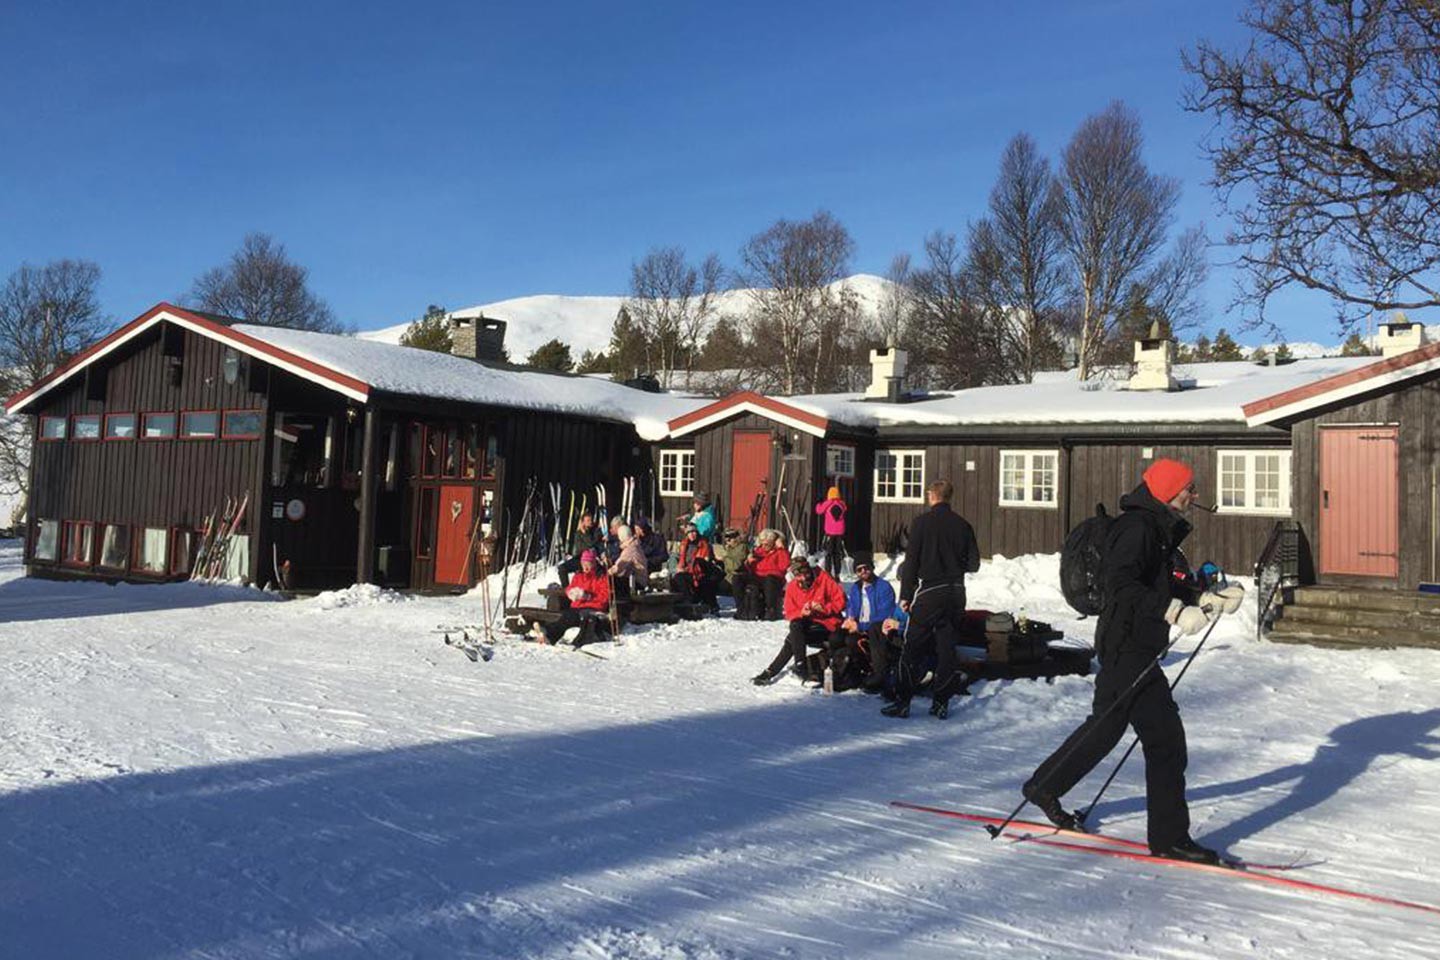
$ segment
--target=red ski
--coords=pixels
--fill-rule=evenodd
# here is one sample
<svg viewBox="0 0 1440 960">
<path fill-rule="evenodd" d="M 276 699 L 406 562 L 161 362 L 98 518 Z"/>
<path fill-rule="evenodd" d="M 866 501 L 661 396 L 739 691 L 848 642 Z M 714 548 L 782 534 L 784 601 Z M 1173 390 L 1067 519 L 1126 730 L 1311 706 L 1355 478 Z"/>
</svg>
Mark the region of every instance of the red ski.
<svg viewBox="0 0 1440 960">
<path fill-rule="evenodd" d="M 1122 838 L 1084 831 L 1061 828 L 1049 823 L 1021 820 L 1011 820 L 1006 828 L 1006 833 L 1019 839 L 1040 839 L 1035 835 L 1070 837 L 1129 850 L 1149 856 L 1149 848 L 1146 844 Z M 968 813 L 951 809 L 916 804 L 903 801 L 891 801 L 891 806 L 919 811 L 981 824 L 998 826 L 1006 822 L 1001 817 Z M 1285 871 L 1297 868 L 1296 862 L 1280 864 L 1267 864 L 1236 860 L 1227 858 L 1227 865 L 1237 869 L 1258 869 L 1270 871 Z"/>
<path fill-rule="evenodd" d="M 1281 868 L 1242 863 L 1227 865 L 1198 864 L 1153 856 L 1144 845 L 1131 841 L 1074 831 L 1061 830 L 1053 825 L 1022 821 L 1012 821 L 1006 832 L 1018 841 L 1054 848 L 1172 867 L 1190 869 L 1263 883 L 1369 902 L 1394 906 L 1440 915 L 1440 907 L 1277 875 L 1273 871 Z M 892 800 L 892 806 L 980 823 L 1001 824 L 1004 819 Z M 1054 835 L 1065 835 L 1096 842 L 1082 842 L 1054 839 Z M 1039 830 L 1051 833 L 1049 837 L 1030 832 Z"/>
</svg>

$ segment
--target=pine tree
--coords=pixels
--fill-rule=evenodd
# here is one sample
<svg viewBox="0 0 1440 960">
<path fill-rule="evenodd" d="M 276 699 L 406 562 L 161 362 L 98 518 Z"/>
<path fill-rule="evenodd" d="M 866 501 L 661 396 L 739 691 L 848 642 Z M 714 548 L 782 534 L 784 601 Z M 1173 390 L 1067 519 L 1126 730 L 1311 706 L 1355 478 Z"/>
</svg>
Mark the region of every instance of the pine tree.
<svg viewBox="0 0 1440 960">
<path fill-rule="evenodd" d="M 1213 358 L 1213 349 L 1210 339 L 1206 336 L 1202 334 L 1196 339 L 1191 350 L 1193 361 L 1199 363 L 1210 362 Z"/>
<path fill-rule="evenodd" d="M 1284 362 L 1294 360 L 1294 356 L 1287 343 L 1282 343 L 1277 346 L 1275 353 L 1275 359 L 1277 362 Z"/>
<path fill-rule="evenodd" d="M 1352 332 L 1344 342 L 1341 349 L 1341 356 L 1350 357 L 1361 357 L 1374 355 L 1374 351 L 1368 346 L 1357 332 Z"/>
<path fill-rule="evenodd" d="M 1256 363 L 1263 363 L 1267 362 L 1269 358 L 1269 354 L 1265 346 L 1259 346 L 1251 353 L 1250 360 Z"/>
<path fill-rule="evenodd" d="M 650 370 L 649 353 L 643 333 L 632 317 L 628 309 L 622 305 L 613 324 L 609 352 L 612 377 L 618 381 L 623 381 Z"/>
<path fill-rule="evenodd" d="M 587 349 L 583 352 L 574 372 L 581 374 L 604 373 L 613 373 L 613 366 L 611 356 L 605 351 L 592 351 Z"/>
<path fill-rule="evenodd" d="M 569 346 L 557 338 L 546 342 L 531 352 L 526 361 L 526 365 L 535 369 L 565 373 L 571 372 L 575 366 Z"/>
<path fill-rule="evenodd" d="M 443 353 L 451 353 L 453 343 L 448 321 L 448 313 L 444 307 L 432 304 L 427 307 L 424 315 L 411 323 L 399 340 L 400 345 Z"/>
<path fill-rule="evenodd" d="M 1217 333 L 1211 349 L 1211 359 L 1218 362 L 1225 361 L 1239 361 L 1244 359 L 1244 354 L 1242 349 L 1231 337 L 1225 329 L 1221 328 Z"/>
</svg>

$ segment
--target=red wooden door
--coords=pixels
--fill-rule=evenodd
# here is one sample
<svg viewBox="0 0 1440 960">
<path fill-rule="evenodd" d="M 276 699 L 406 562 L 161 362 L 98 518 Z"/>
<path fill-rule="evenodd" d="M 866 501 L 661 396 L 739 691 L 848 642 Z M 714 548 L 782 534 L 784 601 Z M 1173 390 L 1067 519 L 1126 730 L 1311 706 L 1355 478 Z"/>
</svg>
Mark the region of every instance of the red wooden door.
<svg viewBox="0 0 1440 960">
<path fill-rule="evenodd" d="M 1399 511 L 1398 506 L 1398 428 L 1393 426 L 1325 427 L 1320 429 L 1320 573 L 1398 578 Z"/>
<path fill-rule="evenodd" d="M 728 521 L 731 526 L 745 527 L 758 495 L 768 491 L 771 455 L 770 435 L 765 432 L 737 432 L 732 435 L 732 467 Z M 757 529 L 768 524 L 768 497 L 757 520 Z"/>
<path fill-rule="evenodd" d="M 443 485 L 440 490 L 437 507 L 439 511 L 436 527 L 435 576 L 436 583 L 468 585 L 469 572 L 466 568 L 466 555 L 469 548 L 473 519 L 474 487 L 459 485 Z"/>
</svg>

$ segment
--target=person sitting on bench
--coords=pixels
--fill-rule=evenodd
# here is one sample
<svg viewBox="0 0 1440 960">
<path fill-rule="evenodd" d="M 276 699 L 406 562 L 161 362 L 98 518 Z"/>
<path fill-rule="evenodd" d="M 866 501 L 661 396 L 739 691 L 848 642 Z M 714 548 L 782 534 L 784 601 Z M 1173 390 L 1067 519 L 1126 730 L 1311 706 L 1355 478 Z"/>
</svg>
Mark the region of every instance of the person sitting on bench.
<svg viewBox="0 0 1440 960">
<path fill-rule="evenodd" d="M 631 527 L 621 524 L 616 532 L 621 544 L 619 557 L 609 569 L 608 573 L 615 578 L 617 594 L 621 596 L 628 596 L 644 590 L 648 585 L 649 573 L 646 560 L 639 538 L 634 535 Z"/>
<path fill-rule="evenodd" d="M 713 558 L 709 541 L 699 533 L 698 525 L 692 522 L 686 526 L 684 538 L 679 547 L 676 572 L 671 579 L 671 588 L 686 602 L 703 604 L 711 614 L 718 614 L 719 608 L 716 592 L 719 570 Z"/>
<path fill-rule="evenodd" d="M 805 557 L 793 558 L 790 568 L 792 579 L 785 590 L 784 611 L 790 625 L 785 644 L 768 667 L 751 680 L 758 685 L 765 685 L 774 681 L 793 657 L 796 672 L 806 683 L 820 683 L 821 677 L 808 666 L 808 647 L 815 646 L 828 653 L 831 638 L 840 624 L 845 605 L 845 597 L 838 583 L 823 569 L 811 566 Z"/>
<path fill-rule="evenodd" d="M 736 596 L 737 620 L 778 620 L 783 618 L 782 599 L 784 594 L 786 572 L 790 563 L 790 554 L 781 543 L 779 532 L 773 529 L 761 530 L 755 548 L 733 581 Z"/>
<path fill-rule="evenodd" d="M 539 643 L 558 643 L 566 631 L 572 627 L 580 627 L 580 633 L 573 643 L 575 647 L 610 638 L 610 626 L 608 616 L 610 597 L 609 579 L 606 572 L 599 567 L 594 551 L 586 550 L 580 555 L 580 570 L 575 573 L 565 591 L 568 605 L 556 620 L 547 624 L 537 622 L 532 628 L 532 634 Z"/>
<path fill-rule="evenodd" d="M 574 532 L 571 543 L 570 556 L 559 565 L 558 572 L 567 583 L 569 576 L 580 568 L 580 555 L 586 550 L 591 550 L 598 554 L 604 544 L 605 537 L 595 520 L 593 513 L 587 511 L 581 514 Z"/>
<path fill-rule="evenodd" d="M 884 688 L 892 654 L 899 652 L 907 615 L 898 605 L 893 586 L 875 574 L 873 559 L 869 555 L 861 554 L 854 557 L 854 568 L 857 579 L 848 587 L 845 617 L 836 633 L 836 639 L 845 645 L 848 656 L 844 661 L 837 659 L 835 665 L 836 683 L 840 683 L 844 665 L 864 666 L 868 658 L 869 673 L 862 686 L 866 693 L 878 693 Z"/>
<path fill-rule="evenodd" d="M 632 525 L 634 534 L 638 539 L 646 560 L 649 573 L 654 573 L 663 570 L 669 562 L 669 548 L 665 537 L 654 529 L 650 522 L 643 518 L 637 518 Z"/>
</svg>

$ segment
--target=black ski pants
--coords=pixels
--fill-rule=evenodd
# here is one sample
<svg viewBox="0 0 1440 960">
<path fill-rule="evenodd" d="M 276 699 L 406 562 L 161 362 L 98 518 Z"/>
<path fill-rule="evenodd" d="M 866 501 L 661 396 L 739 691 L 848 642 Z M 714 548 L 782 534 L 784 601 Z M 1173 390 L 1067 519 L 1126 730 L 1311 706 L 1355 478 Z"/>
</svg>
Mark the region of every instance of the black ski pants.
<svg viewBox="0 0 1440 960">
<path fill-rule="evenodd" d="M 690 572 L 680 571 L 671 578 L 671 589 L 688 603 L 700 603 L 713 611 L 718 607 L 717 590 L 719 578 L 706 574 L 696 575 Z"/>
<path fill-rule="evenodd" d="M 736 574 L 732 585 L 737 607 L 737 616 L 741 619 L 779 620 L 783 618 L 783 600 L 785 581 L 784 576 L 758 576 L 748 571 L 741 571 Z"/>
<path fill-rule="evenodd" d="M 602 612 L 583 612 L 570 608 L 561 611 L 559 619 L 541 626 L 550 643 L 558 643 L 565 632 L 572 627 L 580 627 L 580 633 L 572 645 L 579 647 L 592 642 L 609 639 L 611 633 L 608 615 Z"/>
<path fill-rule="evenodd" d="M 964 584 L 960 582 L 921 588 L 912 602 L 898 665 L 895 692 L 897 701 L 908 702 L 913 695 L 916 684 L 923 677 L 925 660 L 933 653 L 935 659 L 934 676 L 931 687 L 931 698 L 945 699 L 953 695 L 964 678 L 956 679 L 957 652 L 956 647 L 965 615 L 966 595 Z"/>
<path fill-rule="evenodd" d="M 803 676 L 808 676 L 809 672 L 807 664 L 808 648 L 812 646 L 827 650 L 831 637 L 831 631 L 807 617 L 791 621 L 785 642 L 765 672 L 772 676 L 778 675 L 793 658 L 797 671 Z"/>
<path fill-rule="evenodd" d="M 1026 793 L 1037 791 L 1061 797 L 1079 782 L 1113 750 L 1129 726 L 1134 728 L 1141 742 L 1145 763 L 1149 845 L 1154 850 L 1164 850 L 1189 837 L 1190 820 L 1185 798 L 1185 772 L 1188 760 L 1185 734 L 1179 711 L 1165 676 L 1152 658 L 1122 654 L 1114 663 L 1103 664 L 1096 678 L 1092 713 L 1037 770 L 1025 786 Z M 1133 691 L 1130 686 L 1143 674 Z"/>
<path fill-rule="evenodd" d="M 858 663 L 869 662 L 869 676 L 872 686 L 877 686 L 883 682 L 889 671 L 892 654 L 892 637 L 896 645 L 895 650 L 899 649 L 900 631 L 883 632 L 882 622 L 874 622 L 866 629 L 853 633 L 836 633 L 844 638 L 851 660 Z M 860 645 L 863 640 L 866 648 L 863 652 Z"/>
</svg>

